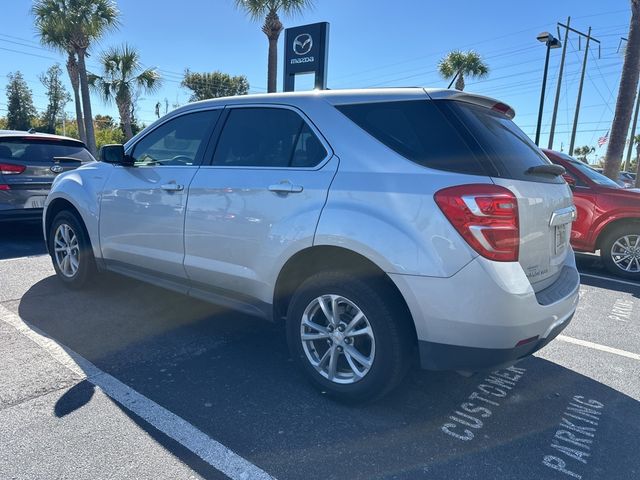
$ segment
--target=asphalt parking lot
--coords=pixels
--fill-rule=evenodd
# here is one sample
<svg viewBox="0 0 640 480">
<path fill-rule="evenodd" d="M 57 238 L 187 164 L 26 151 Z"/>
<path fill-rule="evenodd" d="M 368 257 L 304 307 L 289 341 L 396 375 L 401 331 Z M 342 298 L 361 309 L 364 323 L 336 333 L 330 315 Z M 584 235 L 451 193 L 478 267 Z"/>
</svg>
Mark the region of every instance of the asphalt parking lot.
<svg viewBox="0 0 640 480">
<path fill-rule="evenodd" d="M 611 280 L 594 256 L 580 255 L 578 259 L 582 273 L 581 302 L 571 325 L 551 345 L 512 368 L 465 378 L 457 374 L 413 370 L 399 389 L 379 403 L 358 407 L 339 405 L 312 389 L 291 362 L 279 327 L 122 277 L 107 275 L 86 291 L 69 291 L 60 285 L 44 252 L 38 224 L 16 228 L 0 227 L 0 403 L 0 478 L 224 478 L 333 479 L 640 479 L 640 284 Z"/>
</svg>

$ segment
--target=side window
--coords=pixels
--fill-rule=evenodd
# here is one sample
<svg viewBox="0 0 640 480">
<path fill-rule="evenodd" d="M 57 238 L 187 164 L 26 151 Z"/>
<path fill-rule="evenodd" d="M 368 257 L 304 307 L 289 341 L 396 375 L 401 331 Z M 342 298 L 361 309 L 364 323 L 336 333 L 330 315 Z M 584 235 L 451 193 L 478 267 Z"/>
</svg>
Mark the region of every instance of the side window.
<svg viewBox="0 0 640 480">
<path fill-rule="evenodd" d="M 136 166 L 189 166 L 199 164 L 211 128 L 220 116 L 220 110 L 210 110 L 183 115 L 175 118 L 163 124 L 144 137 L 135 145 L 132 154 Z"/>
<path fill-rule="evenodd" d="M 335 107 L 361 128 L 385 145 L 411 161 L 430 168 L 476 175 L 486 175 L 487 171 L 459 131 L 449 120 L 449 116 L 432 101 L 423 100 L 407 101 L 383 102 L 343 105 Z"/>
<path fill-rule="evenodd" d="M 312 167 L 318 164 L 326 157 L 327 153 L 319 140 L 303 119 L 295 111 L 279 108 L 237 108 L 231 110 L 221 134 L 212 163 L 215 166 L 281 167 Z"/>
</svg>

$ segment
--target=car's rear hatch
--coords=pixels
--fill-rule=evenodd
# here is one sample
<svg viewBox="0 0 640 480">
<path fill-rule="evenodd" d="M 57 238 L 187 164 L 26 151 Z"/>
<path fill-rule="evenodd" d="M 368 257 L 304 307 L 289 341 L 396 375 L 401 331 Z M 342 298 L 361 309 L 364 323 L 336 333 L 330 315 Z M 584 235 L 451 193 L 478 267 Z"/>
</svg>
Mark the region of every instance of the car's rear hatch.
<svg viewBox="0 0 640 480">
<path fill-rule="evenodd" d="M 571 223 L 576 216 L 570 189 L 561 177 L 553 173 L 541 173 L 535 167 L 551 164 L 532 141 L 510 120 L 515 113 L 509 107 L 494 100 L 478 96 L 460 93 L 436 101 L 459 128 L 465 131 L 468 143 L 473 146 L 474 153 L 495 184 L 507 188 L 516 196 L 518 203 L 520 242 L 518 260 L 536 292 L 544 289 L 557 278 L 568 254 Z"/>
<path fill-rule="evenodd" d="M 15 204 L 13 208 L 42 208 L 45 198 L 55 177 L 60 173 L 77 168 L 83 164 L 94 160 L 82 142 L 74 140 L 36 134 L 32 135 L 0 137 L 0 184 L 4 185 L 3 190 L 14 201 L 23 205 Z"/>
</svg>

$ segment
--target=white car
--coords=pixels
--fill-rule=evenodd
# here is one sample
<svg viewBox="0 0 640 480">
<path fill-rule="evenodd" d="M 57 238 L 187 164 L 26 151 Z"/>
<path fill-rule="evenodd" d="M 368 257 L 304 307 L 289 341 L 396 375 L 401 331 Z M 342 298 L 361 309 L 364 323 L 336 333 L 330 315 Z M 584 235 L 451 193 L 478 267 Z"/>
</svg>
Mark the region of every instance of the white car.
<svg viewBox="0 0 640 480">
<path fill-rule="evenodd" d="M 56 272 L 64 284 L 80 288 L 97 271 L 109 270 L 277 322 L 286 322 L 290 352 L 317 387 L 342 399 L 357 401 L 380 397 L 399 383 L 415 358 L 424 368 L 475 371 L 511 364 L 541 348 L 567 326 L 577 306 L 579 279 L 568 237 L 575 214 L 571 192 L 562 178 L 563 168 L 552 164 L 511 120 L 514 110 L 495 100 L 458 91 L 413 88 L 275 94 L 224 98 L 190 104 L 155 122 L 125 145 L 104 147 L 99 161 L 58 176 L 47 199 L 44 214 L 44 232 Z"/>
</svg>

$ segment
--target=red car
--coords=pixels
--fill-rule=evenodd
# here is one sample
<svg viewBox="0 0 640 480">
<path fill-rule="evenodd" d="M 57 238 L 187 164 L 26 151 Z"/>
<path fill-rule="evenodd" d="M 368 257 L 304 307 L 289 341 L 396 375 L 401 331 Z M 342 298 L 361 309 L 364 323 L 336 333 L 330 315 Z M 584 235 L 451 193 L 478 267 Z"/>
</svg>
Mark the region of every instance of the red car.
<svg viewBox="0 0 640 480">
<path fill-rule="evenodd" d="M 563 166 L 566 171 L 564 178 L 573 190 L 575 205 L 577 209 L 577 220 L 573 223 L 571 235 L 571 244 L 576 251 L 593 252 L 600 249 L 600 255 L 605 266 L 611 273 L 640 281 L 640 189 L 624 189 L 615 182 L 582 162 L 564 153 L 543 149 L 544 153 L 553 163 Z"/>
</svg>

